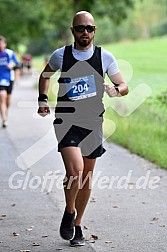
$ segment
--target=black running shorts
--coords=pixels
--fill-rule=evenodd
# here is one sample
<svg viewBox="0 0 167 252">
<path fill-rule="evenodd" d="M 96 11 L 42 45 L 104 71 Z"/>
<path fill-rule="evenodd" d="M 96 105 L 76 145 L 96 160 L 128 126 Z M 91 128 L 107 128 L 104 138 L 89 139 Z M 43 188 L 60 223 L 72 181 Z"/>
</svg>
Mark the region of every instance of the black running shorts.
<svg viewBox="0 0 167 252">
<path fill-rule="evenodd" d="M 14 81 L 11 81 L 9 86 L 1 86 L 0 84 L 0 91 L 6 90 L 5 91 L 8 93 L 6 94 L 11 94 L 13 89 L 13 85 Z"/>
<path fill-rule="evenodd" d="M 99 157 L 106 151 L 103 147 L 102 142 L 102 126 L 98 126 L 90 130 L 91 129 L 84 128 L 79 126 L 73 125 L 69 127 L 65 127 L 61 124 L 57 124 L 57 120 L 54 120 L 54 125 L 56 137 L 58 141 L 58 151 L 60 152 L 62 148 L 71 146 L 80 147 L 82 155 L 88 158 L 93 159 Z"/>
</svg>

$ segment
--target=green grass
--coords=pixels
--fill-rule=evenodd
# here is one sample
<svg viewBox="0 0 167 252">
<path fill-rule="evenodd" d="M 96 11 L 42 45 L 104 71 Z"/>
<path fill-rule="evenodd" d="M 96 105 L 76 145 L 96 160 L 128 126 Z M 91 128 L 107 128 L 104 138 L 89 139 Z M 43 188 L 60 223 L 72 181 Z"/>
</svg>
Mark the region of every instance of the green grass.
<svg viewBox="0 0 167 252">
<path fill-rule="evenodd" d="M 167 56 L 166 58 L 167 52 L 167 36 L 163 36 L 165 37 L 151 39 L 149 40 L 132 41 L 121 43 L 105 45 L 103 47 L 113 53 L 117 59 L 121 59 L 125 60 L 130 63 L 133 69 L 133 77 L 129 83 L 130 90 L 132 89 L 140 83 L 147 83 L 151 87 L 153 91 L 153 95 L 155 95 L 166 88 L 167 72 Z"/>
<path fill-rule="evenodd" d="M 129 91 L 129 105 L 130 103 L 130 94 L 139 84 L 144 83 L 150 87 L 152 91 L 152 99 L 148 99 L 141 105 L 130 115 L 126 117 L 122 117 L 110 108 L 107 109 L 104 116 L 113 121 L 116 125 L 116 131 L 110 136 L 108 140 L 127 148 L 132 152 L 137 154 L 153 162 L 159 166 L 167 169 L 167 115 L 166 108 L 159 107 L 154 101 L 156 96 L 165 90 L 167 90 L 167 36 L 148 40 L 132 41 L 128 41 L 114 44 L 102 45 L 103 48 L 108 50 L 113 53 L 119 63 L 119 58 L 129 63 L 133 70 L 133 77 L 128 81 Z M 40 57 L 34 60 L 34 63 L 37 69 L 41 70 L 44 66 L 44 57 Z M 57 86 L 55 78 L 51 82 L 52 84 L 49 90 L 49 96 L 51 100 L 55 100 L 55 96 L 52 91 L 53 85 Z M 124 66 L 120 65 L 120 69 L 125 77 L 125 79 L 128 79 L 128 69 Z M 107 108 L 110 104 L 111 98 L 106 97 L 105 95 L 104 102 Z M 110 135 L 109 127 L 105 127 L 104 131 L 106 135 Z"/>
<path fill-rule="evenodd" d="M 145 158 L 157 164 L 157 165 L 167 169 L 167 114 L 166 109 L 158 106 L 155 101 L 155 97 L 163 91 L 167 89 L 167 37 L 162 37 L 149 40 L 106 45 L 102 46 L 113 53 L 117 59 L 123 59 L 129 62 L 133 69 L 133 76 L 128 84 L 130 92 L 141 83 L 146 83 L 152 89 L 152 101 L 148 99 L 128 117 L 121 117 L 114 111 L 108 108 L 104 116 L 113 120 L 116 125 L 116 129 L 113 135 L 108 140 L 124 146 L 134 153 L 136 153 Z M 109 134 L 107 127 L 104 130 L 105 134 Z M 106 102 L 108 104 L 108 98 Z"/>
<path fill-rule="evenodd" d="M 167 147 L 167 117 L 164 117 L 165 109 L 161 110 L 153 105 L 143 104 L 134 112 L 130 116 L 126 117 L 121 117 L 111 110 L 107 110 L 105 116 L 113 121 L 116 125 L 116 129 L 113 135 L 110 136 L 108 140 L 114 142 L 123 146 L 127 148 L 132 152 L 138 154 L 143 157 L 153 162 L 162 167 L 167 168 L 167 157 L 166 153 Z M 106 126 L 105 130 L 105 134 L 110 134 L 108 129 Z"/>
</svg>

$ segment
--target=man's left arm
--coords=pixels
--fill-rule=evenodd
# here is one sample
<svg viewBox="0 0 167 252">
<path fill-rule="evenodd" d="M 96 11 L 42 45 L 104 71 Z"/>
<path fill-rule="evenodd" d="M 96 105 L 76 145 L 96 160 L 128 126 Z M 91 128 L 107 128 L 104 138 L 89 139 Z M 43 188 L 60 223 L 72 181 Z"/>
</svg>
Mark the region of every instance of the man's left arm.
<svg viewBox="0 0 167 252">
<path fill-rule="evenodd" d="M 126 83 L 123 78 L 122 74 L 119 72 L 113 75 L 110 75 L 108 76 L 111 81 L 114 84 L 112 85 L 105 83 L 104 84 L 105 90 L 107 94 L 111 97 L 123 96 L 128 94 L 128 87 Z"/>
<path fill-rule="evenodd" d="M 20 63 L 15 53 L 13 51 L 12 57 L 12 61 L 16 64 L 13 66 L 13 70 L 21 69 L 21 61 Z"/>
</svg>

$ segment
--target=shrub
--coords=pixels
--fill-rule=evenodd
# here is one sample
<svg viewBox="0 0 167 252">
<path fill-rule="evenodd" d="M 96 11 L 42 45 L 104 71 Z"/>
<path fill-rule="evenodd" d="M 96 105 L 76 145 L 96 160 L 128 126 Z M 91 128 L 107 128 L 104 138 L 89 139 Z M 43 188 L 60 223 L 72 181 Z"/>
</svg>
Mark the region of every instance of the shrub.
<svg viewBox="0 0 167 252">
<path fill-rule="evenodd" d="M 157 25 L 153 27 L 151 32 L 151 36 L 162 36 L 167 34 L 167 19 L 165 19 L 165 20 L 158 25 Z"/>
<path fill-rule="evenodd" d="M 166 106 L 167 108 L 167 90 L 165 91 L 164 91 L 159 95 L 156 96 L 156 99 L 161 106 Z"/>
</svg>

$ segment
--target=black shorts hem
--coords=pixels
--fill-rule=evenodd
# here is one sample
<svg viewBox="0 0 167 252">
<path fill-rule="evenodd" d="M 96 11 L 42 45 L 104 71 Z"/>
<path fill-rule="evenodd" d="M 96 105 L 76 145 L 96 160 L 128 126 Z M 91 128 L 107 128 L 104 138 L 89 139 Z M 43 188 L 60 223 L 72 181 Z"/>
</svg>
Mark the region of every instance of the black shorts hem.
<svg viewBox="0 0 167 252">
<path fill-rule="evenodd" d="M 58 144 L 58 152 L 61 152 L 61 149 L 67 147 L 80 147 L 76 144 L 65 144 L 67 145 Z"/>
<path fill-rule="evenodd" d="M 102 145 L 100 146 L 94 151 L 89 155 L 84 155 L 82 152 L 81 150 L 81 152 L 83 157 L 85 157 L 89 159 L 94 159 L 102 156 L 106 151 L 106 150 Z M 66 147 L 79 147 L 79 148 L 81 147 L 76 144 L 65 144 L 67 145 L 58 144 L 58 152 L 61 152 L 61 148 L 62 149 Z"/>
<path fill-rule="evenodd" d="M 87 158 L 90 159 L 94 159 L 102 156 L 106 151 L 103 147 L 102 145 L 98 147 L 101 148 L 101 151 L 98 150 L 98 148 L 89 155 L 88 156 L 84 155 L 82 156 Z"/>
</svg>

